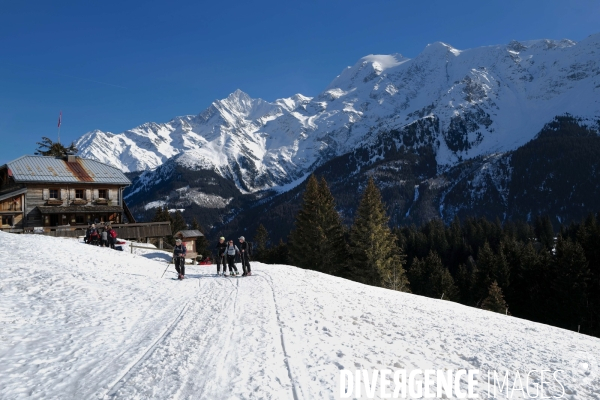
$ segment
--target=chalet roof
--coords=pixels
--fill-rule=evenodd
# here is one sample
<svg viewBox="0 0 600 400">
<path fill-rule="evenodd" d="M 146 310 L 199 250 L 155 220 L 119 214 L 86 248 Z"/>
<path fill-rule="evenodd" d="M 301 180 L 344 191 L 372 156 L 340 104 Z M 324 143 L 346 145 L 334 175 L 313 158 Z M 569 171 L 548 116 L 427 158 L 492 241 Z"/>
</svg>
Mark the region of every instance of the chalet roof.
<svg viewBox="0 0 600 400">
<path fill-rule="evenodd" d="M 122 208 L 118 206 L 110 206 L 97 205 L 93 206 L 39 206 L 37 207 L 42 214 L 51 214 L 74 213 L 103 213 L 108 212 L 112 213 L 117 212 L 123 212 Z"/>
<path fill-rule="evenodd" d="M 203 237 L 204 235 L 203 233 L 198 230 L 183 230 L 178 232 L 173 236 L 184 238 Z"/>
<path fill-rule="evenodd" d="M 70 183 L 114 184 L 119 185 L 130 185 L 131 181 L 119 169 L 91 159 L 86 159 L 77 157 L 73 157 L 73 161 L 68 163 L 66 159 L 46 156 L 33 156 L 27 155 L 9 162 L 0 168 L 8 168 L 9 175 L 13 177 L 16 182 Z"/>
<path fill-rule="evenodd" d="M 27 193 L 27 188 L 19 188 L 19 189 L 0 195 L 0 201 L 2 201 L 21 194 Z"/>
</svg>

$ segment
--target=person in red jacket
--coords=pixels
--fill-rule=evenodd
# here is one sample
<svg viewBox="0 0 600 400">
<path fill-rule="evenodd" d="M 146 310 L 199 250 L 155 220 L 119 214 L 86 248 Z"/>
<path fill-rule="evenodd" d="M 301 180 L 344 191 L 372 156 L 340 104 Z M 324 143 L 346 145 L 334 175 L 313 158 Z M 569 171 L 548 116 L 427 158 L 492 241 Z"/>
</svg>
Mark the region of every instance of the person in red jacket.
<svg viewBox="0 0 600 400">
<path fill-rule="evenodd" d="M 110 225 L 106 228 L 108 229 L 107 233 L 108 245 L 111 249 L 115 249 L 115 244 L 117 236 L 117 233 Z"/>
</svg>

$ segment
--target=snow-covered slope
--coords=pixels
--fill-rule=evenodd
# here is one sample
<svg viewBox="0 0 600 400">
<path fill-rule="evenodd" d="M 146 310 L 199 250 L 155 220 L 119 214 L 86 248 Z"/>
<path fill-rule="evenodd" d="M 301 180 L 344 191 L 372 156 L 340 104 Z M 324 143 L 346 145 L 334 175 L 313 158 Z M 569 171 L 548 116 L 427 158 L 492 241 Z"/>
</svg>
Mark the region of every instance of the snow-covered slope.
<svg viewBox="0 0 600 400">
<path fill-rule="evenodd" d="M 594 399 L 600 391 L 598 375 L 584 376 L 577 371 L 577 365 L 597 373 L 597 366 L 580 364 L 600 352 L 600 339 L 444 301 L 376 288 L 289 266 L 252 263 L 254 276 L 236 279 L 213 276 L 215 266 L 187 266 L 187 280 L 175 281 L 172 268 L 161 278 L 165 265 L 157 249 L 144 257 L 90 246 L 68 239 L 0 233 L 0 398 L 7 399 L 152 399 L 333 399 L 340 371 L 360 369 L 480 369 L 479 384 L 485 388 L 486 370 L 564 370 L 560 377 L 567 399 Z M 538 377 L 531 375 L 530 386 L 538 383 Z"/>
<path fill-rule="evenodd" d="M 342 154 L 382 132 L 400 128 L 423 118 L 434 118 L 436 128 L 430 132 L 430 142 L 435 143 L 438 164 L 447 165 L 478 155 L 514 149 L 530 140 L 543 126 L 557 115 L 568 113 L 585 118 L 597 119 L 600 115 L 600 34 L 595 34 L 578 43 L 568 40 L 538 40 L 462 50 L 440 42 L 429 45 L 414 60 L 398 55 L 369 55 L 345 70 L 315 99 L 297 95 L 270 103 L 260 99 L 253 99 L 238 89 L 226 99 L 214 101 L 208 109 L 195 116 L 178 117 L 164 124 L 148 123 L 116 135 L 99 131 L 89 132 L 77 141 L 82 156 L 94 158 L 129 171 L 147 170 L 182 152 L 193 151 L 193 163 L 218 172 L 221 176 L 233 179 L 241 190 L 254 191 L 291 182 L 333 156 Z"/>
</svg>

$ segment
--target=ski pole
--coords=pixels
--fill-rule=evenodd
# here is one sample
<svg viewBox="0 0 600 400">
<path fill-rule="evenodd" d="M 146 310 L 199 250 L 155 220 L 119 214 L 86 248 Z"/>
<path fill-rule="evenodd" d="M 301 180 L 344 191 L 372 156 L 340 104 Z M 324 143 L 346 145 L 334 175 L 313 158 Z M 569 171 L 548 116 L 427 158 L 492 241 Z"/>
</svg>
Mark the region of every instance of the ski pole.
<svg viewBox="0 0 600 400">
<path fill-rule="evenodd" d="M 167 266 L 166 268 L 161 276 L 161 280 L 162 278 L 166 272 L 169 267 L 171 262 L 169 261 L 167 262 Z"/>
</svg>

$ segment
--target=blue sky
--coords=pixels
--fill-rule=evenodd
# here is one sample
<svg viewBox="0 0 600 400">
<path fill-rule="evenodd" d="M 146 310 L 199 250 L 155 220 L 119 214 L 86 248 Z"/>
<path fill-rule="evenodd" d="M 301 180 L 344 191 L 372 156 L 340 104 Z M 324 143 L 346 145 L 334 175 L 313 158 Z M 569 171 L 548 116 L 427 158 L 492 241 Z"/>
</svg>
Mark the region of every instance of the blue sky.
<svg viewBox="0 0 600 400">
<path fill-rule="evenodd" d="M 3 2 L 0 8 L 0 165 L 23 154 L 33 154 L 42 135 L 56 139 L 58 111 L 63 112 L 62 143 L 71 142 L 93 128 L 118 133 L 148 121 L 165 122 L 178 115 L 196 114 L 208 107 L 213 100 L 223 98 L 238 88 L 253 96 L 270 101 L 298 93 L 314 97 L 344 68 L 366 55 L 399 53 L 414 58 L 429 42 L 442 41 L 460 49 L 540 38 L 580 40 L 600 30 L 600 2 L 596 0 L 494 1 L 441 1 L 413 2 L 394 0 L 219 1 L 161 2 L 148 0 L 136 2 L 29 1 L 25 2 Z"/>
</svg>

